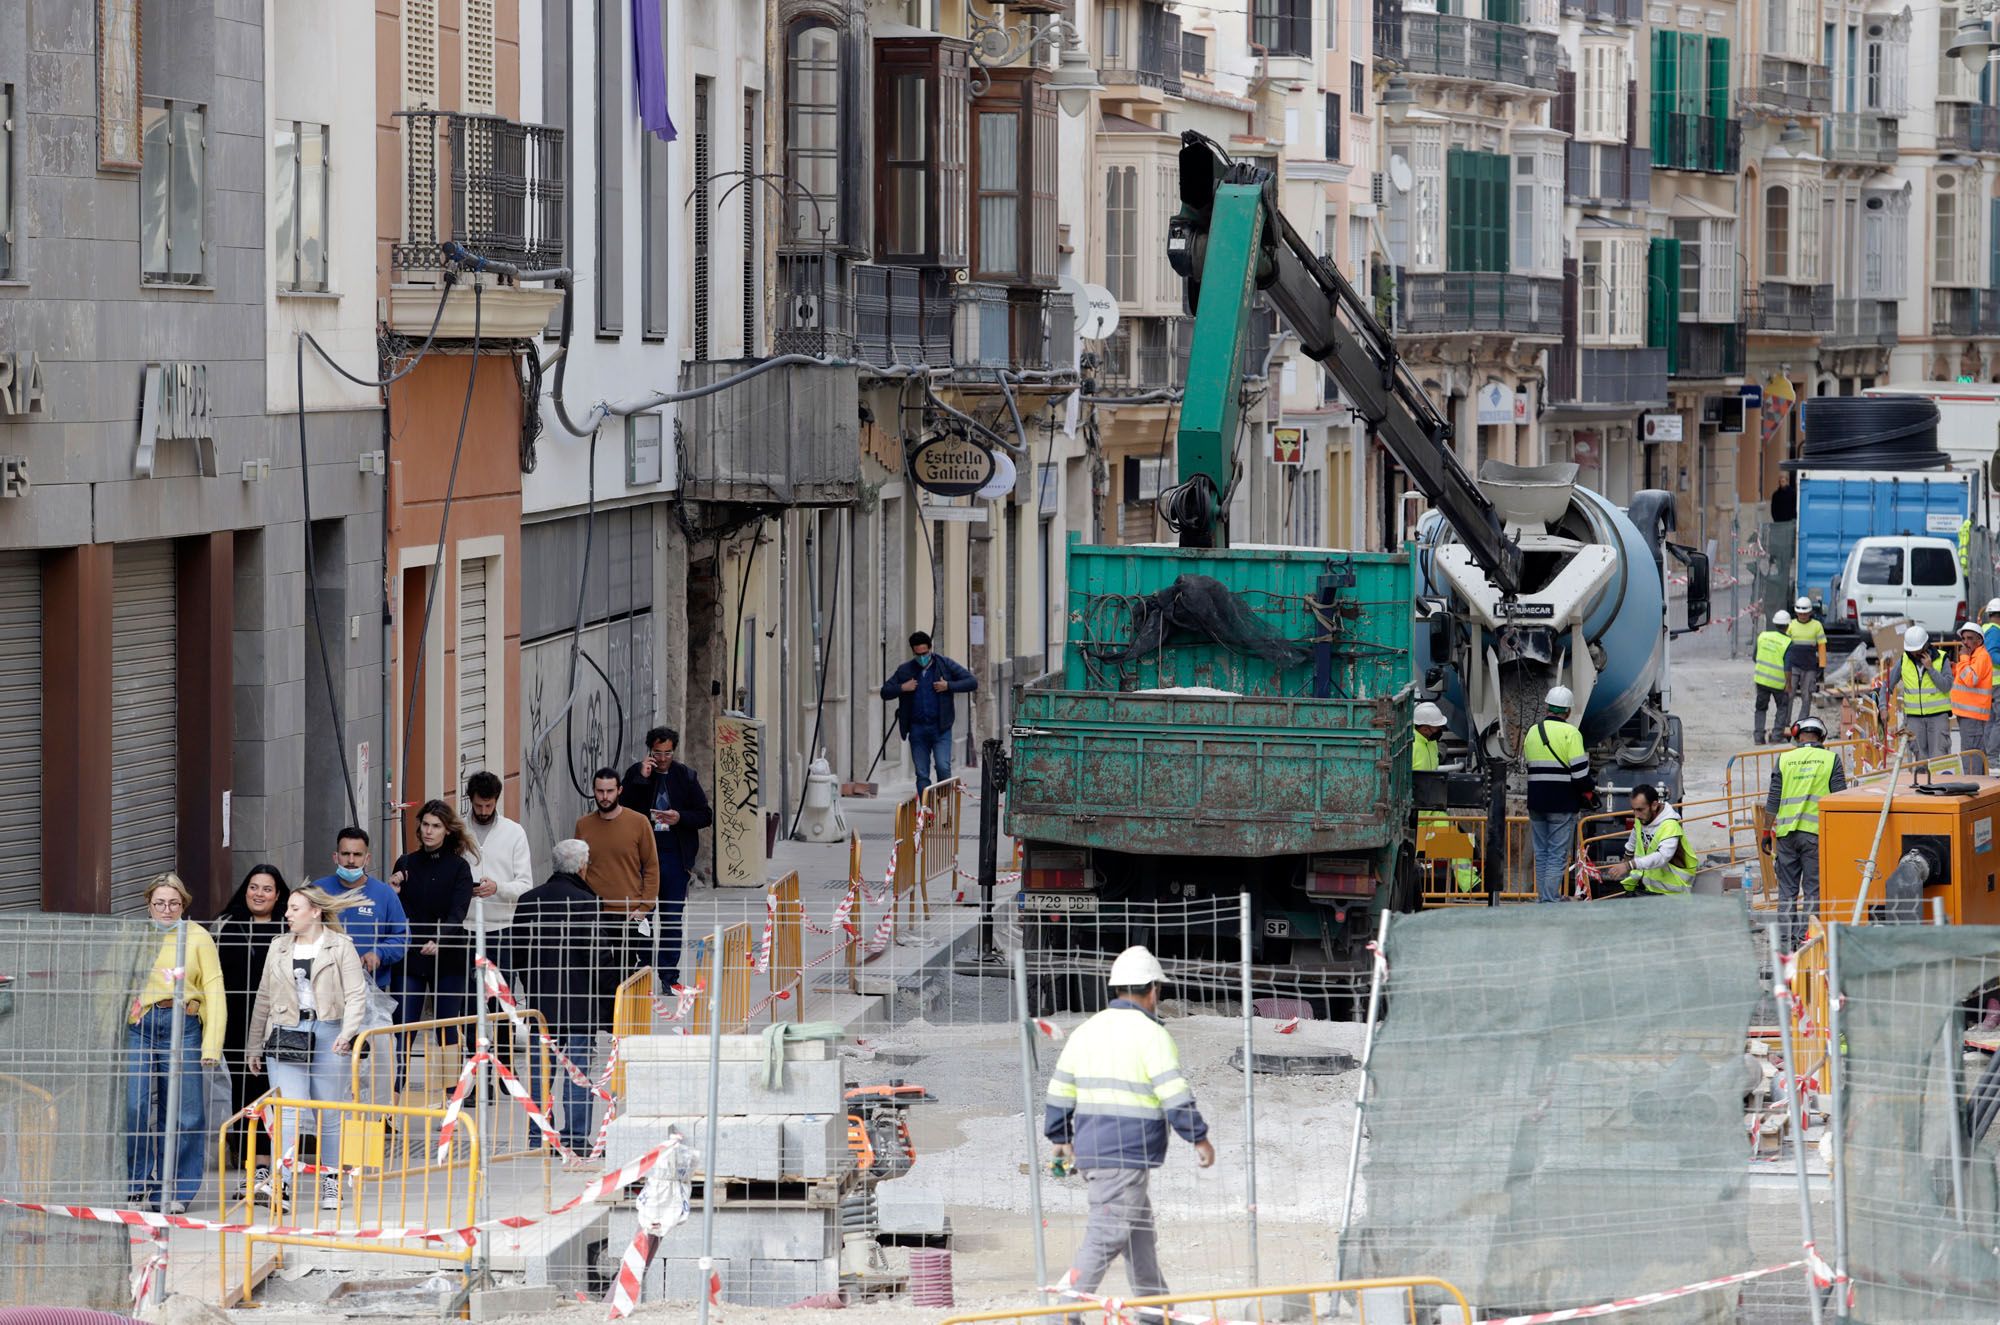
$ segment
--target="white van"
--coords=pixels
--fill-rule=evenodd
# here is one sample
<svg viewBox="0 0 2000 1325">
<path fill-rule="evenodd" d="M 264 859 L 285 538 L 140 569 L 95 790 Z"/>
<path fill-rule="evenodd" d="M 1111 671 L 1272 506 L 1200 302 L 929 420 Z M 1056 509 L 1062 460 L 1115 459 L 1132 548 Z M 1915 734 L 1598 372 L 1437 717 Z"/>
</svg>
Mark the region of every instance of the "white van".
<svg viewBox="0 0 2000 1325">
<path fill-rule="evenodd" d="M 1956 540 L 1943 537 L 1903 536 L 1864 536 L 1851 550 L 1838 580 L 1834 584 L 1836 610 L 1850 626 L 1865 632 L 1882 623 L 1905 617 L 1926 628 L 1936 639 L 1948 639 L 1968 616 L 1966 580 L 1959 563 Z"/>
</svg>

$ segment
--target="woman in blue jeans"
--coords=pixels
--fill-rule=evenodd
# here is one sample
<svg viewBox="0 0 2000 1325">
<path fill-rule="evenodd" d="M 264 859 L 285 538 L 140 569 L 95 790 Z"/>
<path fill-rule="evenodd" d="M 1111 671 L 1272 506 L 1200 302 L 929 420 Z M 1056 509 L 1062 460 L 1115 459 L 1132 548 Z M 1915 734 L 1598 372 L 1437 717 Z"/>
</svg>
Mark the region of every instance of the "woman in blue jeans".
<svg viewBox="0 0 2000 1325">
<path fill-rule="evenodd" d="M 178 1075 L 177 1127 L 171 1190 L 164 1197 L 168 1213 L 183 1214 L 202 1186 L 205 1147 L 204 1066 L 221 1063 L 228 1006 L 214 941 L 206 929 L 185 920 L 192 894 L 175 874 L 157 875 L 147 889 L 148 918 L 161 936 L 152 967 L 128 1008 L 127 1161 L 131 1199 L 137 1207 L 160 1204 L 170 1076 Z M 184 970 L 183 1028 L 179 1046 L 173 1044 L 175 971 Z M 184 961 L 180 930 L 185 925 Z"/>
<path fill-rule="evenodd" d="M 365 1017 L 368 979 L 352 941 L 341 931 L 337 913 L 366 900 L 356 892 L 334 898 L 311 885 L 292 892 L 285 911 L 289 933 L 272 940 L 246 1040 L 246 1065 L 254 1073 L 267 1066 L 274 1093 L 284 1099 L 344 1104 L 350 1099 L 350 1054 Z M 322 1175 L 320 1208 L 338 1210 L 342 1194 L 339 1166 L 341 1121 L 339 1111 L 286 1107 L 278 1130 L 288 1159 L 298 1160 L 302 1135 L 314 1138 L 314 1161 L 332 1170 Z M 275 1046 L 272 1038 L 279 1029 L 308 1031 L 311 1042 L 302 1050 Z M 270 1196 L 269 1166 L 257 1168 L 256 1195 Z M 287 1171 L 284 1185 L 288 1195 L 291 1185 Z"/>
</svg>

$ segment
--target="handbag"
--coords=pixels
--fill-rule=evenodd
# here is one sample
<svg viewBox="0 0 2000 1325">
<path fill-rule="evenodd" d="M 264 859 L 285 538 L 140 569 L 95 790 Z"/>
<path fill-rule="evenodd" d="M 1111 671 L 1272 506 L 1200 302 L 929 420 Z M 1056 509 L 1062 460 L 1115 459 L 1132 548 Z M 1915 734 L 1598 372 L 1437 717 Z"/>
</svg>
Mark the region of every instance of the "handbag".
<svg viewBox="0 0 2000 1325">
<path fill-rule="evenodd" d="M 272 1062 L 298 1065 L 311 1063 L 315 1048 L 315 1037 L 312 1031 L 299 1027 L 272 1027 L 263 1055 Z"/>
</svg>

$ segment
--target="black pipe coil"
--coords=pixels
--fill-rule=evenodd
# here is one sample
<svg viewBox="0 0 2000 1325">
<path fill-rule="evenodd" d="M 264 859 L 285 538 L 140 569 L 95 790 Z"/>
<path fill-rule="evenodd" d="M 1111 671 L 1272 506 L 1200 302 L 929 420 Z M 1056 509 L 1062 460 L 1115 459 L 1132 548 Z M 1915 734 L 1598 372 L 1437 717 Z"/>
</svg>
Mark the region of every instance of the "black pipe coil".
<svg viewBox="0 0 2000 1325">
<path fill-rule="evenodd" d="M 1947 468 L 1950 457 L 1937 447 L 1938 407 L 1929 398 L 1913 396 L 1833 396 L 1808 398 L 1801 407 L 1801 425 L 1805 438 L 1799 458 L 1781 461 L 1781 469 L 1923 470 Z"/>
</svg>

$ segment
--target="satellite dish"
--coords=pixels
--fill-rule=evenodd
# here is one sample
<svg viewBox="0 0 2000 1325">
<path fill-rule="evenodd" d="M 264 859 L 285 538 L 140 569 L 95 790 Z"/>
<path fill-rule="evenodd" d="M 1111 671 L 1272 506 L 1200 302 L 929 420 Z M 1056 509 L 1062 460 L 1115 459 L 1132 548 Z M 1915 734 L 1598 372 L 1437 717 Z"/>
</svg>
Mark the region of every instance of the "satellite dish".
<svg viewBox="0 0 2000 1325">
<path fill-rule="evenodd" d="M 1408 194 L 1413 181 L 1412 171 L 1406 159 L 1400 154 L 1391 154 L 1388 173 L 1392 185 L 1398 193 Z"/>
<path fill-rule="evenodd" d="M 1118 303 L 1109 290 L 1100 285 L 1086 284 L 1082 286 L 1083 298 L 1076 311 L 1078 334 L 1086 341 L 1101 341 L 1111 336 L 1119 324 Z"/>
</svg>

